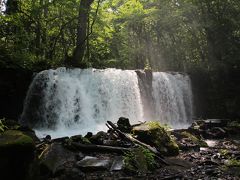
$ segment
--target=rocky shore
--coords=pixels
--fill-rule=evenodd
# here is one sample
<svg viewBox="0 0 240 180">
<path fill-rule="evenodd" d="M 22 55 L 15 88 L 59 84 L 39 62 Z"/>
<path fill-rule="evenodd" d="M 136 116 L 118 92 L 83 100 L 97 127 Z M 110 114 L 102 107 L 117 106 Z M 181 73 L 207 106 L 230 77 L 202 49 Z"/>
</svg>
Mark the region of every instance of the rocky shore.
<svg viewBox="0 0 240 180">
<path fill-rule="evenodd" d="M 240 179 L 240 139 L 238 134 L 240 129 L 240 123 L 236 121 L 214 119 L 208 120 L 200 120 L 196 121 L 187 129 L 173 130 L 156 122 L 147 122 L 131 125 L 127 118 L 119 118 L 117 124 L 107 121 L 108 132 L 99 132 L 95 135 L 90 132 L 86 136 L 78 135 L 53 139 L 49 135 L 42 139 L 38 139 L 33 131 L 29 128 L 21 126 L 13 120 L 4 119 L 0 120 L 0 165 L 1 179 L 52 180 L 107 179 L 183 179 Z"/>
</svg>

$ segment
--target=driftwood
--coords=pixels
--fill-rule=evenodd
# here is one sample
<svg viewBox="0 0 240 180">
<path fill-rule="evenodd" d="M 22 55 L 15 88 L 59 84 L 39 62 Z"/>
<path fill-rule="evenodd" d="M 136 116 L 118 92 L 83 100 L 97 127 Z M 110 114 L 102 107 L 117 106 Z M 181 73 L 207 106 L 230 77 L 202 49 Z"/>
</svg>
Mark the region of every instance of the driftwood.
<svg viewBox="0 0 240 180">
<path fill-rule="evenodd" d="M 138 126 L 139 126 L 143 124 L 147 122 L 145 121 L 143 122 L 139 122 L 141 123 L 131 125 L 132 128 Z"/>
<path fill-rule="evenodd" d="M 118 129 L 116 125 L 110 121 L 107 121 L 108 125 L 119 134 L 119 138 L 120 137 L 127 140 L 132 143 L 135 144 L 136 144 L 140 145 L 144 147 L 154 154 L 155 154 L 156 158 L 160 161 L 166 165 L 168 165 L 168 163 L 167 163 L 156 149 L 157 148 L 155 148 L 140 141 L 131 136 L 130 134 L 124 133 Z"/>
<path fill-rule="evenodd" d="M 71 142 L 71 146 L 72 145 L 76 148 L 82 151 L 89 151 L 87 152 L 91 151 L 96 152 L 100 151 L 109 152 L 113 152 L 121 154 L 123 154 L 127 152 L 131 151 L 131 148 L 116 147 L 112 146 L 97 145 L 91 144 L 87 145 L 89 144 L 83 144 L 75 142 Z"/>
</svg>

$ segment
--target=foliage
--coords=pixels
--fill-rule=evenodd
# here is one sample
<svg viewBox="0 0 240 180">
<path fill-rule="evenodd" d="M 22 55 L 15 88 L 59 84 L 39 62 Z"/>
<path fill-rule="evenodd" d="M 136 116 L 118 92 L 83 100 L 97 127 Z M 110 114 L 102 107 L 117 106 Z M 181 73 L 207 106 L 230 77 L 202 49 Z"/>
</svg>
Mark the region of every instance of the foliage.
<svg viewBox="0 0 240 180">
<path fill-rule="evenodd" d="M 133 128 L 132 132 L 137 136 L 139 140 L 148 144 L 155 147 L 161 154 L 171 156 L 178 155 L 179 153 L 179 148 L 175 141 L 171 135 L 167 130 L 166 127 L 163 126 L 158 122 L 149 121 Z"/>
<path fill-rule="evenodd" d="M 4 124 L 5 120 L 5 118 L 1 119 L 0 120 L 0 133 L 1 133 L 8 129 L 8 127 Z"/>
<path fill-rule="evenodd" d="M 85 67 L 105 68 L 110 67 L 126 69 L 150 69 L 154 71 L 181 71 L 191 73 L 192 77 L 199 76 L 206 81 L 205 85 L 208 107 L 206 111 L 211 117 L 222 116 L 240 117 L 238 110 L 240 99 L 237 95 L 240 90 L 239 81 L 240 63 L 239 59 L 240 55 L 240 9 L 239 0 L 198 0 L 148 0 L 130 0 L 126 1 L 118 0 L 101 0 L 98 8 L 98 1 L 94 1 L 89 14 L 87 33 L 91 35 L 86 40 L 86 48 L 83 61 Z M 70 60 L 76 47 L 79 9 L 79 0 L 59 1 L 35 0 L 15 1 L 8 1 L 5 12 L 0 13 L 0 68 L 25 68 L 35 71 L 62 66 L 75 66 Z"/>
<path fill-rule="evenodd" d="M 229 159 L 226 164 L 228 167 L 240 167 L 240 160 L 239 160 L 232 158 L 233 159 Z"/>
<path fill-rule="evenodd" d="M 151 129 L 162 128 L 166 129 L 164 130 L 166 131 L 168 131 L 172 128 L 167 124 L 163 124 L 163 125 L 159 123 L 161 122 L 153 121 L 148 121 L 147 124 Z"/>
<path fill-rule="evenodd" d="M 139 146 L 139 147 L 133 150 L 126 153 L 125 152 L 124 159 L 124 168 L 127 172 L 134 173 L 142 174 L 145 173 L 150 170 L 150 171 L 154 169 L 156 167 L 156 163 L 154 158 L 155 156 L 154 154 L 147 149 L 141 146 Z"/>
<path fill-rule="evenodd" d="M 145 68 L 151 68 L 154 70 L 175 70 L 188 71 L 194 68 L 203 68 L 207 71 L 213 71 L 226 65 L 232 68 L 238 68 L 239 46 L 238 38 L 240 38 L 239 27 L 239 4 L 237 0 L 228 1 L 228 0 L 219 1 L 215 0 L 210 1 L 204 0 L 200 2 L 193 0 L 180 0 L 174 1 L 160 0 L 142 1 L 131 0 L 127 1 L 115 0 L 101 0 L 97 18 L 95 12 L 98 5 L 97 1 L 94 2 L 90 15 L 90 24 L 95 23 L 92 27 L 88 27 L 88 32 L 93 31 L 87 42 L 88 47 L 85 56 L 85 61 L 89 66 L 100 67 Z M 43 62 L 48 66 L 58 66 L 63 65 L 68 56 L 71 56 L 75 47 L 79 8 L 78 8 L 79 0 L 61 1 L 53 1 L 39 0 L 35 1 L 27 0 L 25 1 L 20 1 L 16 4 L 7 4 L 7 11 L 0 15 L 1 37 L 0 49 L 5 53 L 4 57 L 8 56 L 19 65 L 27 68 L 32 68 L 35 63 Z"/>
</svg>

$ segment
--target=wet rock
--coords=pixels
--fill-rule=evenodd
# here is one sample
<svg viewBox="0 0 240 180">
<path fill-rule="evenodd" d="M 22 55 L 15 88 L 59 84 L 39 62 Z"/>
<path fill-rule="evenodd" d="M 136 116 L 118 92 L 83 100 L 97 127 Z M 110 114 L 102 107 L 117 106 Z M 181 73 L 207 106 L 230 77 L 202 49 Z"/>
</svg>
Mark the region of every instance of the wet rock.
<svg viewBox="0 0 240 180">
<path fill-rule="evenodd" d="M 179 149 L 180 149 L 184 151 L 189 151 L 193 150 L 194 151 L 198 151 L 200 150 L 200 146 L 192 141 L 190 138 L 183 138 L 177 143 L 179 147 Z"/>
<path fill-rule="evenodd" d="M 61 174 L 58 178 L 58 180 L 77 180 L 86 179 L 86 177 L 85 173 L 84 173 L 77 168 L 70 168 L 66 170 L 65 170 L 64 174 Z"/>
<path fill-rule="evenodd" d="M 52 142 L 63 143 L 67 141 L 68 139 L 69 141 L 69 137 L 65 136 L 67 137 L 62 137 L 53 139 L 51 140 Z"/>
<path fill-rule="evenodd" d="M 119 141 L 115 140 L 103 140 L 103 145 L 110 146 L 118 146 L 120 144 Z"/>
<path fill-rule="evenodd" d="M 228 136 L 227 132 L 223 129 L 219 127 L 216 127 L 209 129 L 204 132 L 203 134 L 204 138 L 209 139 L 220 139 L 224 138 Z"/>
<path fill-rule="evenodd" d="M 152 146 L 156 147 L 159 152 L 164 155 L 177 155 L 179 152 L 179 148 L 175 141 L 166 130 L 165 128 L 161 126 L 158 122 L 147 122 L 137 126 L 135 126 L 132 131 L 137 137 L 137 139 L 143 142 Z"/>
<path fill-rule="evenodd" d="M 119 171 L 123 169 L 123 163 L 124 165 L 123 158 L 122 156 L 118 156 L 114 158 L 112 165 L 110 169 L 110 171 Z"/>
<path fill-rule="evenodd" d="M 50 135 L 46 135 L 44 139 L 44 140 L 49 141 L 51 141 L 51 136 Z"/>
<path fill-rule="evenodd" d="M 79 152 L 76 156 L 76 160 L 80 161 L 81 160 L 86 156 L 81 152 Z"/>
<path fill-rule="evenodd" d="M 74 142 L 77 142 L 83 144 L 91 144 L 91 142 L 87 139 L 89 138 L 86 138 L 81 135 L 74 135 L 76 136 L 72 136 L 70 139 Z"/>
<path fill-rule="evenodd" d="M 94 135 L 93 134 L 92 132 L 88 132 L 84 137 L 89 139 L 90 138 Z"/>
<path fill-rule="evenodd" d="M 132 129 L 132 127 L 131 126 L 128 118 L 120 117 L 118 121 L 117 122 L 117 123 L 119 130 L 123 131 L 121 132 L 130 133 Z"/>
<path fill-rule="evenodd" d="M 124 157 L 124 170 L 126 173 L 142 175 L 146 175 L 146 174 L 150 168 L 151 169 L 154 168 L 154 158 L 148 158 L 147 154 L 146 154 L 144 149 L 140 147 L 136 148 L 135 148 L 130 152 L 126 153 Z"/>
<path fill-rule="evenodd" d="M 100 158 L 88 156 L 84 157 L 81 161 L 78 161 L 76 165 L 82 170 L 85 171 L 92 171 L 105 170 L 109 170 L 111 164 L 110 163 L 111 161 L 107 158 Z"/>
<path fill-rule="evenodd" d="M 97 134 L 92 136 L 89 140 L 91 143 L 96 144 L 102 145 L 104 140 L 108 139 L 108 134 L 105 132 L 101 131 L 97 133 Z"/>
<path fill-rule="evenodd" d="M 50 144 L 47 149 L 45 149 L 41 157 L 40 158 L 40 163 L 41 173 L 44 174 L 54 175 L 56 172 L 61 170 L 64 169 L 65 164 L 75 161 L 75 153 L 72 152 L 65 148 L 59 143 L 53 142 L 55 143 Z"/>
<path fill-rule="evenodd" d="M 192 150 L 190 149 L 196 150 L 200 150 L 200 147 L 208 147 L 208 145 L 203 139 L 198 137 L 194 135 L 189 132 L 185 131 L 184 131 L 180 133 L 180 136 L 182 136 L 182 139 L 180 138 L 179 142 L 182 149 L 183 150 Z"/>
</svg>

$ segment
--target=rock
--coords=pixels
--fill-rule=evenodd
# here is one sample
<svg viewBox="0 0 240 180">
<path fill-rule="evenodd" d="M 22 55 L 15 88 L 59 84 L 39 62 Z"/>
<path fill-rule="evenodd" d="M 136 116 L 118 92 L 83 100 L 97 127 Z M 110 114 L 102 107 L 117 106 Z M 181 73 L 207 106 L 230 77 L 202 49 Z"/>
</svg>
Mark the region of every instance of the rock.
<svg viewBox="0 0 240 180">
<path fill-rule="evenodd" d="M 200 150 L 200 146 L 192 141 L 190 138 L 181 138 L 183 139 L 179 140 L 177 144 L 178 144 L 180 150 L 181 149 L 183 151 L 189 151 L 193 150 L 194 151 L 198 151 Z"/>
<path fill-rule="evenodd" d="M 123 131 L 121 132 L 130 133 L 132 129 L 132 127 L 131 126 L 128 118 L 120 117 L 118 121 L 117 122 L 117 123 L 119 130 Z"/>
<path fill-rule="evenodd" d="M 24 134 L 20 131 L 14 130 L 8 130 L 1 134 L 0 135 L 0 152 L 4 153 L 8 151 L 14 150 L 15 151 L 26 151 L 31 152 L 33 151 L 35 147 L 34 142 L 32 138 Z"/>
<path fill-rule="evenodd" d="M 39 138 L 36 136 L 35 131 L 30 128 L 27 126 L 20 126 L 16 129 L 18 130 L 22 132 L 24 132 L 22 133 L 29 136 L 36 142 L 40 142 Z"/>
<path fill-rule="evenodd" d="M 69 163 L 70 162 L 74 162 L 75 160 L 76 154 L 63 147 L 63 145 L 59 143 L 53 142 L 55 143 L 50 144 L 46 150 L 45 150 L 40 158 L 40 166 L 41 174 L 46 174 L 53 175 L 57 173 L 57 171 L 64 169 L 65 164 Z"/>
<path fill-rule="evenodd" d="M 209 139 L 220 139 L 224 138 L 228 136 L 227 132 L 223 129 L 219 127 L 213 127 L 213 128 L 206 130 L 203 134 L 204 138 Z"/>
<path fill-rule="evenodd" d="M 44 139 L 44 140 L 49 141 L 51 141 L 51 136 L 50 135 L 46 135 Z"/>
<path fill-rule="evenodd" d="M 193 142 L 191 143 L 199 146 L 199 148 L 202 147 L 208 147 L 208 145 L 205 141 L 200 138 L 199 138 L 196 136 L 186 131 L 182 131 L 184 132 L 181 132 L 182 137 L 187 138 L 191 141 L 189 142 Z"/>
<path fill-rule="evenodd" d="M 84 173 L 82 172 L 77 168 L 73 168 L 65 170 L 64 174 L 60 175 L 58 178 L 58 180 L 79 180 L 86 179 L 86 177 Z"/>
<path fill-rule="evenodd" d="M 76 136 L 72 136 L 70 139 L 74 142 L 78 142 L 82 144 L 91 144 L 91 142 L 87 139 L 89 138 L 84 137 L 81 135 L 74 135 Z"/>
<path fill-rule="evenodd" d="M 149 167 L 154 164 L 154 158 L 149 158 L 149 160 L 147 156 L 144 152 L 144 149 L 141 147 L 137 147 L 139 148 L 135 148 L 130 152 L 126 153 L 124 157 L 124 171 L 127 173 L 142 175 L 146 175 L 149 169 L 153 168 L 154 167 Z"/>
<path fill-rule="evenodd" d="M 105 132 L 101 131 L 97 133 L 97 134 L 92 136 L 89 140 L 91 143 L 96 144 L 102 145 L 104 140 L 108 139 L 108 134 Z"/>
<path fill-rule="evenodd" d="M 90 138 L 94 135 L 93 134 L 92 132 L 88 132 L 84 137 L 89 139 Z"/>
<path fill-rule="evenodd" d="M 66 137 L 62 137 L 50 140 L 53 142 L 64 143 L 69 140 L 69 137 L 65 136 Z"/>
<path fill-rule="evenodd" d="M 160 123 L 156 122 L 147 122 L 137 126 L 135 126 L 132 131 L 137 137 L 137 139 L 143 142 L 152 146 L 156 147 L 159 152 L 164 155 L 175 155 L 179 154 L 179 148 L 175 141 L 166 130 L 165 128 L 160 125 Z"/>
<path fill-rule="evenodd" d="M 107 158 L 100 158 L 88 156 L 87 156 L 82 159 L 82 160 L 77 162 L 77 165 L 81 170 L 86 171 L 92 171 L 103 170 L 107 170 L 109 169 L 111 164 L 110 163 L 111 161 Z"/>
<path fill-rule="evenodd" d="M 113 161 L 112 165 L 110 169 L 110 171 L 119 171 L 123 169 L 123 163 L 124 165 L 123 158 L 122 156 L 119 156 L 115 157 L 115 159 Z"/>
<path fill-rule="evenodd" d="M 34 154 L 35 146 L 34 142 L 32 138 L 24 134 L 20 131 L 14 130 L 8 130 L 1 134 L 0 135 L 0 166 L 1 178 L 6 177 L 8 177 L 5 179 L 15 179 L 15 177 L 18 177 L 18 179 L 24 179 L 28 176 L 29 170 L 31 163 L 34 159 Z"/>
<path fill-rule="evenodd" d="M 81 152 L 79 152 L 76 156 L 76 158 L 79 162 L 81 160 L 85 157 L 83 153 Z"/>
</svg>

